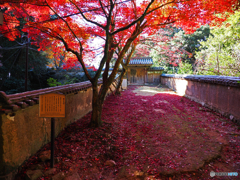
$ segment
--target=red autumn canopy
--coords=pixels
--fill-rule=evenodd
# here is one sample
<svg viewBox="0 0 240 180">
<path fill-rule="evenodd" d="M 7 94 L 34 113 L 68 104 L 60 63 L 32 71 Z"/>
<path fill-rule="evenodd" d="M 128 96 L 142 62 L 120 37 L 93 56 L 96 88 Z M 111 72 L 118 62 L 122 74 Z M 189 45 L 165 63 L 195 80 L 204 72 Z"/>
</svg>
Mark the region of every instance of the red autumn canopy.
<svg viewBox="0 0 240 180">
<path fill-rule="evenodd" d="M 190 32 L 204 24 L 209 23 L 213 20 L 220 22 L 226 19 L 217 17 L 218 13 L 232 12 L 237 8 L 239 4 L 238 0 L 4 0 L 0 6 L 4 13 L 4 23 L 0 28 L 0 33 L 12 40 L 26 32 L 33 42 L 43 49 L 51 44 L 51 38 L 55 39 L 57 44 L 61 43 L 67 51 L 72 53 L 80 63 L 83 68 L 88 79 L 92 82 L 93 92 L 93 102 L 92 123 L 95 127 L 101 125 L 101 108 L 108 88 L 114 79 L 121 62 L 132 43 L 138 40 L 140 34 L 146 36 L 153 34 L 160 28 L 168 24 L 174 24 Z M 99 67 L 94 77 L 89 76 L 86 66 L 86 59 L 94 58 L 100 49 L 102 53 Z M 119 48 L 118 58 L 115 62 L 114 68 L 110 76 L 108 76 L 109 64 L 117 47 Z M 104 66 L 106 67 L 103 76 L 103 85 L 100 91 L 98 91 L 97 84 L 98 79 Z M 18 27 L 21 19 L 25 23 L 21 32 Z M 92 45 L 92 41 L 98 39 L 100 44 Z"/>
</svg>

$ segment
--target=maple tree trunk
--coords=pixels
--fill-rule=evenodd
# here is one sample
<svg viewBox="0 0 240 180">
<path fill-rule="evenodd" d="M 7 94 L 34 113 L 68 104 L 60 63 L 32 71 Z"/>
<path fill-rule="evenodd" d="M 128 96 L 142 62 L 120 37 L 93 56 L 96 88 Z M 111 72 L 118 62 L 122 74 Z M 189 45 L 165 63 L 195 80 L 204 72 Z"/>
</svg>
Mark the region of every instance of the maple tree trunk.
<svg viewBox="0 0 240 180">
<path fill-rule="evenodd" d="M 127 57 L 126 64 L 123 65 L 123 69 L 121 73 L 120 78 L 118 82 L 116 90 L 116 94 L 119 95 L 121 94 L 120 90 L 122 83 L 124 77 L 127 71 L 127 67 L 134 52 L 136 48 L 137 44 L 134 45 L 133 44 L 130 52 Z"/>
<path fill-rule="evenodd" d="M 115 94 L 120 95 L 121 94 L 120 90 L 124 76 L 125 76 L 126 72 L 125 68 L 123 68 L 123 71 L 121 73 L 120 78 L 117 85 L 116 92 Z"/>
<path fill-rule="evenodd" d="M 102 108 L 103 102 L 101 98 L 99 98 L 98 86 L 96 85 L 92 85 L 93 90 L 92 105 L 92 115 L 90 125 L 90 127 L 98 127 L 102 126 L 101 113 L 102 115 Z"/>
<path fill-rule="evenodd" d="M 103 76 L 103 83 L 100 91 L 98 92 L 97 78 L 92 83 L 93 92 L 92 107 L 92 116 L 90 124 L 91 127 L 98 127 L 102 126 L 102 122 L 101 118 L 102 110 L 103 103 L 108 90 L 108 89 L 114 80 L 118 70 L 119 65 L 126 52 L 135 38 L 139 35 L 140 30 L 138 29 L 131 38 L 129 38 L 124 47 L 115 65 L 118 68 L 114 68 L 110 76 L 108 78 L 109 63 L 114 53 L 113 49 L 112 51 L 108 51 L 109 54 L 108 55 L 106 58 L 106 67 L 104 72 L 102 76 Z M 135 48 L 135 46 L 128 57 L 128 64 Z M 122 83 L 122 82 L 121 78 L 120 77 L 121 82 L 120 83 L 120 87 Z M 122 76 L 123 79 L 124 75 L 124 73 Z M 109 42 L 109 44 L 111 40 L 110 38 Z M 112 49 L 112 46 L 108 46 L 111 47 Z M 105 48 L 108 49 L 110 48 Z"/>
</svg>

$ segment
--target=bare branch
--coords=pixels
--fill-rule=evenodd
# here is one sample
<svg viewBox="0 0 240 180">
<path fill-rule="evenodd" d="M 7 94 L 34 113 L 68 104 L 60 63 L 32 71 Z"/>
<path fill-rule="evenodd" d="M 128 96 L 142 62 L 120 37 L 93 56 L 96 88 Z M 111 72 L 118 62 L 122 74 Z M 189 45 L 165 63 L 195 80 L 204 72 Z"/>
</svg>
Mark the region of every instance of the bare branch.
<svg viewBox="0 0 240 180">
<path fill-rule="evenodd" d="M 52 37 L 53 38 L 58 39 L 58 40 L 62 39 L 62 36 L 58 33 L 54 31 L 51 29 L 45 27 L 41 28 L 41 29 L 35 26 L 32 26 L 28 25 L 28 27 L 32 27 L 39 30 L 44 33 Z M 51 32 L 52 30 L 52 34 Z"/>
<path fill-rule="evenodd" d="M 106 28 L 102 25 L 96 22 L 86 18 L 86 17 L 80 8 L 71 0 L 69 0 L 78 10 L 82 16 L 86 21 L 96 25 L 102 28 L 103 29 L 104 29 Z"/>
<path fill-rule="evenodd" d="M 121 66 L 122 65 L 124 69 L 127 69 L 127 67 L 133 54 L 135 50 L 137 45 L 133 44 L 131 46 L 131 50 L 129 54 L 127 56 L 125 64 L 122 60 L 121 62 Z"/>
</svg>

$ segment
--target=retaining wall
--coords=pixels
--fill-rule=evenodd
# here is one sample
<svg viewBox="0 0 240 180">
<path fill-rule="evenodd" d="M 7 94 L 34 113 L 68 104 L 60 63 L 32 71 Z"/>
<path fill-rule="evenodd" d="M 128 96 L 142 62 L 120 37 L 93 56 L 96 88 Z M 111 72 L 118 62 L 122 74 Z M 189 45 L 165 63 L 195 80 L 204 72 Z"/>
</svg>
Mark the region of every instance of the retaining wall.
<svg viewBox="0 0 240 180">
<path fill-rule="evenodd" d="M 195 101 L 200 103 L 205 106 L 218 112 L 230 118 L 231 120 L 240 124 L 240 77 L 216 76 L 211 76 L 189 75 L 181 75 L 165 74 L 161 74 L 161 84 L 167 85 L 167 86 L 175 91 L 179 94 L 187 97 Z"/>
<path fill-rule="evenodd" d="M 7 95 L 3 92 L 0 92 L 0 180 L 13 179 L 18 169 L 28 158 L 36 153 L 41 147 L 50 142 L 51 136 L 51 118 L 39 118 L 39 95 L 50 93 L 61 93 L 66 95 L 66 118 L 55 118 L 55 137 L 67 126 L 85 115 L 92 110 L 92 90 L 90 81 L 78 83 L 68 85 L 49 88 L 21 93 L 11 95 Z M 108 94 L 114 91 L 116 86 L 116 80 L 110 87 Z M 99 79 L 99 90 L 102 83 Z"/>
</svg>

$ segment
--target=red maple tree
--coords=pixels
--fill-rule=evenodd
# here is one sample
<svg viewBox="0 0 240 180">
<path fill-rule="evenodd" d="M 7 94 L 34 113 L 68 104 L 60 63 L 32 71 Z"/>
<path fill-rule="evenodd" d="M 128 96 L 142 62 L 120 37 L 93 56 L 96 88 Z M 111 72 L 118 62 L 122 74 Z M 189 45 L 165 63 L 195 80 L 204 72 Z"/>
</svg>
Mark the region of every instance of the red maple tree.
<svg viewBox="0 0 240 180">
<path fill-rule="evenodd" d="M 158 54 L 164 55 L 154 63 L 158 63 L 162 62 L 171 64 L 175 66 L 176 66 L 181 62 L 182 56 L 189 56 L 192 54 L 182 48 L 182 42 L 178 41 L 174 41 L 174 43 L 172 42 L 175 38 L 174 34 L 175 34 L 177 29 L 176 29 L 171 26 L 163 28 L 162 28 L 157 31 L 156 34 L 140 39 L 140 41 L 134 54 L 134 57 L 151 56 L 151 52 L 155 51 Z"/>
<path fill-rule="evenodd" d="M 155 33 L 157 29 L 171 23 L 182 27 L 189 32 L 193 31 L 201 25 L 216 20 L 220 21 L 225 19 L 220 19 L 215 15 L 222 12 L 233 12 L 238 6 L 238 0 L 144 0 L 142 1 L 130 0 L 44 0 L 4 0 L 4 2 L 0 1 L 0 8 L 7 8 L 4 12 L 4 23 L 0 28 L 0 33 L 12 40 L 21 35 L 17 27 L 19 24 L 19 18 L 22 18 L 26 22 L 23 31 L 28 33 L 28 35 L 33 40 L 38 43 L 40 49 L 45 50 L 45 47 L 50 44 L 49 38 L 55 38 L 57 43 L 62 43 L 67 51 L 75 55 L 78 61 L 81 65 L 86 75 L 91 82 L 93 91 L 91 125 L 97 127 L 102 125 L 101 115 L 103 102 L 109 87 L 115 78 L 120 64 L 131 45 L 140 34 L 147 36 Z M 90 76 L 86 67 L 86 59 L 90 57 L 94 57 L 95 49 L 89 44 L 96 38 L 100 39 L 103 43 L 100 47 L 103 51 L 99 67 L 94 77 Z M 112 58 L 117 47 L 121 47 L 114 65 L 112 73 L 108 76 L 109 65 Z M 97 83 L 104 66 L 103 83 L 99 92 Z"/>
</svg>

